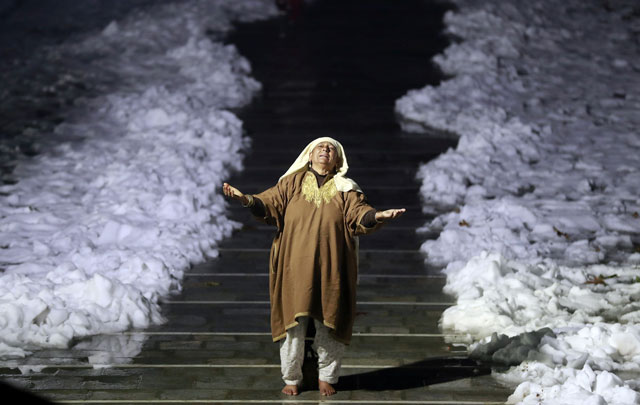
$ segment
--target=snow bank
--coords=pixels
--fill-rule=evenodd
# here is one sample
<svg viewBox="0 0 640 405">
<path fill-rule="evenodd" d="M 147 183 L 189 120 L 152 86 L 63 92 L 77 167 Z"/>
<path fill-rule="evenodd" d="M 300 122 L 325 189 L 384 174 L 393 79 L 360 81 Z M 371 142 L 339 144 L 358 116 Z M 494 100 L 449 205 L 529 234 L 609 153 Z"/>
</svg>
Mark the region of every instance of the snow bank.
<svg viewBox="0 0 640 405">
<path fill-rule="evenodd" d="M 441 321 L 443 329 L 467 334 L 471 348 L 501 364 L 525 363 L 500 376 L 506 381 L 522 383 L 509 401 L 527 403 L 638 403 L 637 381 L 620 379 L 615 373 L 638 369 L 637 347 L 640 325 L 637 301 L 640 296 L 640 183 L 636 177 L 640 161 L 640 95 L 640 53 L 634 44 L 640 31 L 637 5 L 632 1 L 510 1 L 495 3 L 454 0 L 459 10 L 445 14 L 448 33 L 460 39 L 435 58 L 445 73 L 454 77 L 438 86 L 411 91 L 395 104 L 403 129 L 420 133 L 432 128 L 460 136 L 457 148 L 420 167 L 424 210 L 442 214 L 424 228 L 441 234 L 437 240 L 427 241 L 421 246 L 431 264 L 446 266 L 447 292 L 457 297 L 457 305 L 446 310 Z M 553 332 L 532 343 L 528 333 L 551 327 Z"/>
<path fill-rule="evenodd" d="M 261 85 L 250 77 L 250 65 L 233 47 L 210 39 L 230 29 L 232 20 L 246 20 L 269 17 L 276 13 L 273 2 L 253 0 L 193 1 L 153 5 L 139 10 L 97 32 L 41 51 L 43 70 L 55 63 L 67 83 L 76 83 L 81 89 L 72 104 L 60 112 L 64 119 L 46 139 L 48 147 L 31 159 L 21 157 L 12 175 L 18 182 L 0 186 L 0 357 L 24 357 L 31 348 L 67 346 L 72 338 L 144 327 L 163 322 L 157 299 L 179 289 L 183 272 L 191 265 L 217 255 L 216 244 L 237 226 L 225 216 L 225 205 L 219 186 L 232 170 L 241 170 L 242 150 L 248 140 L 242 136 L 242 123 L 226 109 L 246 104 Z"/>
</svg>

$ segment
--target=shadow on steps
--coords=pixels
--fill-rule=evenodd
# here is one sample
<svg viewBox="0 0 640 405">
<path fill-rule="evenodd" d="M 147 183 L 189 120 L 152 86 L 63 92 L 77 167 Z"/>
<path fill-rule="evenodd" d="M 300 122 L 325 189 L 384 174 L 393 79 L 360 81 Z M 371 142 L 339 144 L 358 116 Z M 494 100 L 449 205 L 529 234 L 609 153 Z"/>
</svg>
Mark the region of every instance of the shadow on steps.
<svg viewBox="0 0 640 405">
<path fill-rule="evenodd" d="M 421 387 L 484 375 L 491 375 L 491 368 L 482 366 L 467 358 L 432 358 L 410 364 L 340 377 L 336 389 L 342 391 L 365 390 L 377 391 L 402 390 Z"/>
</svg>

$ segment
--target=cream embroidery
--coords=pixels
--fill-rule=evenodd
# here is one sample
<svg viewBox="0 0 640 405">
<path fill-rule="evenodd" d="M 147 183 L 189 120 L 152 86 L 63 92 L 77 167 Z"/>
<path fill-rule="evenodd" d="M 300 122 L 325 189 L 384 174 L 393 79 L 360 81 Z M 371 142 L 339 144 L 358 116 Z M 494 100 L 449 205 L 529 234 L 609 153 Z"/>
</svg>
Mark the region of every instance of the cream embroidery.
<svg viewBox="0 0 640 405">
<path fill-rule="evenodd" d="M 322 187 L 318 188 L 317 181 L 313 173 L 307 172 L 303 180 L 302 187 L 302 192 L 306 201 L 313 203 L 319 208 L 323 202 L 327 203 L 338 193 L 333 178 L 325 182 Z"/>
</svg>

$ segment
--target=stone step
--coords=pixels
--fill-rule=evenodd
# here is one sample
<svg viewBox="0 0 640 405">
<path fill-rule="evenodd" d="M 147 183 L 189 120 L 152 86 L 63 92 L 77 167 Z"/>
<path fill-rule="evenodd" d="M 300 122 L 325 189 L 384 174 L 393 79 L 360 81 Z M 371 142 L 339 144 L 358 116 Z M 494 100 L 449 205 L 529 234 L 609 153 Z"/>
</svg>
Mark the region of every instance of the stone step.
<svg viewBox="0 0 640 405">
<path fill-rule="evenodd" d="M 314 387 L 305 388 L 294 400 L 280 393 L 282 383 L 278 364 L 270 364 L 233 367 L 228 366 L 188 367 L 180 365 L 172 367 L 115 367 L 106 369 L 74 368 L 48 369 L 49 373 L 55 373 L 55 380 L 47 374 L 29 377 L 18 374 L 5 375 L 5 380 L 14 386 L 32 389 L 33 393 L 56 402 L 79 401 L 83 403 L 149 403 L 199 403 L 203 404 L 228 403 L 242 404 L 259 403 L 314 403 L 325 402 Z M 331 402 L 342 403 L 372 403 L 385 404 L 420 403 L 436 405 L 443 404 L 502 404 L 511 390 L 498 384 L 490 376 L 490 369 L 456 356 L 430 358 L 405 365 L 382 368 L 371 366 L 345 366 L 342 371 L 337 394 L 331 398 Z"/>
<path fill-rule="evenodd" d="M 256 275 L 218 276 L 214 274 L 190 272 L 186 274 L 183 283 L 183 290 L 181 294 L 170 298 L 171 302 L 182 301 L 265 301 L 269 300 L 268 272 L 256 272 Z M 451 303 L 453 299 L 441 291 L 444 284 L 444 278 L 426 278 L 420 275 L 414 278 L 405 277 L 399 278 L 394 278 L 392 273 L 385 277 L 361 277 L 358 282 L 357 289 L 357 300 L 363 302 L 424 302 Z"/>
<path fill-rule="evenodd" d="M 337 124 L 345 130 L 351 128 L 361 128 L 375 127 L 377 131 L 395 131 L 399 129 L 399 124 L 395 123 L 389 123 L 389 119 L 384 114 L 390 114 L 393 118 L 393 114 L 388 111 L 386 113 L 374 112 L 366 112 L 351 110 L 343 108 L 339 111 L 324 111 L 312 112 L 308 111 L 304 113 L 289 108 L 287 104 L 272 111 L 266 111 L 261 114 L 255 114 L 252 118 L 252 125 L 259 125 L 266 130 L 282 127 L 290 127 L 319 126 L 320 124 L 324 126 Z M 274 122 L 270 114 L 287 114 L 290 116 L 283 122 Z M 394 109 L 390 105 L 388 109 Z"/>
<path fill-rule="evenodd" d="M 366 137 L 375 138 L 376 134 L 363 129 L 357 129 L 355 133 L 348 131 L 340 132 L 326 129 L 321 131 L 312 128 L 299 131 L 264 128 L 263 134 L 255 137 L 250 127 L 248 129 L 251 139 L 251 146 L 248 151 L 247 157 L 251 157 L 254 152 L 259 154 L 270 153 L 277 153 L 290 156 L 281 163 L 291 163 L 296 158 L 307 144 L 315 138 L 329 136 L 339 141 L 345 148 L 348 159 L 351 164 L 351 155 L 388 155 L 397 157 L 412 156 L 419 156 L 424 158 L 426 163 L 440 152 L 433 147 L 427 147 L 422 143 L 427 143 L 429 139 L 407 142 L 402 149 L 394 144 L 393 140 L 375 140 L 367 141 Z M 454 144 L 446 139 L 442 139 L 443 151 Z M 370 165 L 361 168 L 383 168 L 387 165 Z M 359 168 L 359 166 L 350 164 L 351 169 Z"/>
<path fill-rule="evenodd" d="M 333 102 L 329 105 L 303 98 L 304 94 L 289 92 L 285 92 L 281 95 L 276 96 L 272 94 L 262 100 L 266 104 L 263 106 L 255 106 L 250 110 L 251 120 L 258 122 L 273 122 L 274 114 L 286 117 L 285 122 L 294 122 L 298 120 L 315 122 L 323 125 L 328 122 L 353 118 L 349 120 L 358 125 L 367 124 L 367 121 L 380 123 L 386 128 L 390 127 L 399 128 L 398 123 L 393 122 L 394 116 L 394 105 L 384 105 L 374 102 L 368 104 L 362 109 L 346 102 Z M 356 116 L 359 120 L 355 120 Z"/>
<path fill-rule="evenodd" d="M 415 177 L 417 169 L 415 166 L 392 166 L 394 167 L 377 168 L 373 167 L 369 168 L 350 168 L 347 175 L 355 181 L 366 191 L 375 187 L 382 188 L 405 187 L 412 188 L 417 193 L 421 184 Z M 243 161 L 246 166 L 242 171 L 230 177 L 228 181 L 236 187 L 240 189 L 244 189 L 248 187 L 255 190 L 265 186 L 275 184 L 288 168 L 288 164 L 276 166 L 255 166 L 252 160 L 253 156 L 250 156 Z"/>
<path fill-rule="evenodd" d="M 380 230 L 369 235 L 363 236 L 359 238 L 360 248 L 364 250 L 382 249 L 418 250 L 424 241 L 424 237 L 417 234 L 415 228 L 401 227 L 392 227 L 390 223 Z M 249 229 L 236 231 L 232 237 L 222 241 L 219 246 L 222 248 L 245 248 L 249 246 L 253 248 L 270 248 L 274 234 L 274 228 L 266 226 L 255 229 Z"/>
<path fill-rule="evenodd" d="M 369 250 L 359 249 L 359 271 L 364 274 L 391 274 L 395 272 L 402 274 L 427 274 L 440 275 L 439 269 L 432 268 L 424 264 L 424 254 L 417 250 L 387 249 L 389 250 L 375 249 Z M 269 249 L 246 248 L 242 249 L 232 248 L 234 249 L 219 249 L 219 257 L 193 267 L 192 271 L 196 273 L 234 273 L 261 272 L 268 267 Z"/>
<path fill-rule="evenodd" d="M 381 210 L 392 208 L 401 208 L 410 209 L 407 207 L 416 207 L 420 202 L 420 197 L 417 191 L 416 187 L 387 186 L 379 187 L 365 187 L 362 185 L 361 187 L 365 193 L 368 203 L 376 209 Z M 233 185 L 244 193 L 256 194 L 274 185 L 267 183 L 262 185 L 256 183 L 244 184 L 237 182 Z"/>
<path fill-rule="evenodd" d="M 400 207 L 395 204 L 390 204 L 398 201 L 390 201 L 376 200 L 377 196 L 371 197 L 367 191 L 367 197 L 374 208 L 381 210 L 390 208 L 405 208 L 407 212 L 385 225 L 376 233 L 384 232 L 385 229 L 394 227 L 411 228 L 421 227 L 433 219 L 432 215 L 422 213 L 422 207 L 418 205 L 414 198 L 413 204 L 404 204 Z M 227 212 L 228 217 L 245 225 L 246 229 L 252 229 L 258 226 L 262 226 L 262 223 L 253 218 L 248 209 L 243 207 L 238 203 L 230 200 Z M 408 199 L 403 199 L 402 203 L 406 203 Z M 251 193 L 251 190 L 242 191 Z M 393 199 L 399 199 L 399 197 L 393 197 Z M 362 240 L 369 236 L 364 236 Z"/>
<path fill-rule="evenodd" d="M 270 332 L 270 307 L 268 301 L 236 302 L 213 302 L 174 301 L 163 303 L 163 314 L 168 322 L 156 330 L 163 332 L 208 332 L 261 333 Z M 354 333 L 382 333 L 423 334 L 440 334 L 439 321 L 443 310 L 449 306 L 444 303 L 409 302 L 399 305 L 390 303 L 377 303 L 373 304 L 362 302 L 357 305 L 357 315 L 354 326 Z M 152 327 L 148 330 L 153 332 L 156 328 Z"/>
<path fill-rule="evenodd" d="M 380 159 L 388 156 L 399 160 L 412 159 L 423 160 L 427 161 L 432 155 L 426 149 L 414 148 L 408 145 L 403 148 L 392 148 L 393 141 L 375 142 L 367 142 L 352 140 L 343 142 L 338 139 L 343 145 L 347 151 L 347 155 L 351 168 L 351 163 L 354 157 L 361 159 L 367 157 L 372 157 L 379 161 Z M 268 137 L 264 145 L 256 138 L 252 141 L 253 145 L 261 145 L 251 157 L 256 158 L 263 156 L 271 156 L 282 158 L 284 163 L 292 163 L 311 139 L 303 141 L 298 145 L 294 144 L 291 140 L 284 144 L 279 144 L 273 141 L 273 137 Z M 387 165 L 380 161 L 379 165 L 373 165 L 370 167 L 384 167 Z M 359 166 L 353 165 L 354 168 Z"/>
<path fill-rule="evenodd" d="M 245 129 L 247 135 L 251 137 L 250 144 L 262 147 L 266 145 L 288 145 L 299 152 L 311 141 L 317 138 L 326 136 L 334 138 L 341 142 L 346 149 L 347 155 L 362 149 L 377 149 L 390 150 L 397 149 L 422 150 L 426 156 L 432 155 L 437 156 L 438 148 L 440 153 L 451 147 L 455 147 L 458 139 L 446 133 L 434 132 L 428 135 L 420 134 L 407 135 L 402 133 L 397 129 L 392 130 L 371 128 L 370 129 L 326 127 L 317 125 L 302 129 L 288 128 L 284 125 L 280 125 L 276 128 L 268 128 L 261 126 L 259 135 L 255 127 L 246 124 Z M 398 147 L 406 142 L 405 148 Z"/>
<path fill-rule="evenodd" d="M 388 184 L 381 184 L 376 178 L 366 177 L 361 181 L 355 177 L 349 177 L 357 183 L 367 196 L 372 193 L 397 192 L 401 192 L 406 195 L 412 194 L 410 195 L 418 196 L 420 185 L 412 181 L 401 184 L 399 181 L 394 183 L 392 178 L 388 179 Z M 242 178 L 234 181 L 232 185 L 241 190 L 260 190 L 267 185 L 275 185 L 279 178 L 279 176 L 277 175 L 273 177 L 259 179 L 247 178 Z M 229 180 L 230 185 L 232 180 Z"/>
<path fill-rule="evenodd" d="M 237 334 L 229 333 L 192 332 L 176 333 L 131 332 L 126 334 L 97 335 L 83 343 L 67 349 L 49 349 L 40 351 L 28 358 L 9 363 L 0 364 L 0 373 L 7 375 L 18 366 L 45 366 L 51 368 L 64 369 L 88 367 L 92 364 L 86 359 L 93 358 L 94 364 L 111 364 L 115 366 L 131 364 L 141 368 L 145 365 L 222 365 L 229 364 L 244 365 L 277 364 L 279 360 L 278 348 L 272 340 L 270 333 Z M 349 367 L 377 364 L 385 367 L 409 364 L 421 361 L 426 357 L 460 355 L 467 355 L 465 347 L 452 345 L 446 341 L 456 337 L 437 334 L 424 334 L 420 335 L 371 333 L 373 334 L 355 334 L 344 358 L 344 363 Z M 107 361 L 100 363 L 96 356 L 102 353 L 105 346 L 115 342 L 120 345 L 125 341 L 133 351 L 118 353 Z M 386 348 L 385 353 L 379 353 L 380 346 Z"/>
<path fill-rule="evenodd" d="M 431 159 L 449 148 L 455 148 L 458 139 L 444 132 L 433 131 L 428 134 L 411 134 L 401 133 L 398 128 L 393 130 L 376 128 L 363 129 L 359 128 L 328 127 L 317 125 L 310 125 L 304 128 L 287 127 L 286 123 L 275 125 L 249 122 L 244 126 L 245 132 L 250 137 L 249 141 L 253 147 L 248 150 L 249 154 L 254 150 L 259 151 L 270 145 L 272 149 L 280 148 L 284 145 L 290 146 L 292 150 L 297 152 L 294 157 L 301 152 L 303 147 L 316 138 L 328 136 L 338 140 L 345 146 L 348 158 L 353 153 L 365 149 L 378 149 L 384 151 L 390 151 L 396 149 L 406 149 L 424 152 L 424 156 Z M 405 148 L 398 148 L 399 144 L 405 144 Z M 357 167 L 352 165 L 352 169 Z"/>
<path fill-rule="evenodd" d="M 404 151 L 400 153 L 377 151 L 372 151 L 367 153 L 361 152 L 353 153 L 347 152 L 348 160 L 350 167 L 373 167 L 398 166 L 408 168 L 412 167 L 417 168 L 420 164 L 428 161 L 431 157 L 423 151 Z M 255 166 L 275 166 L 288 168 L 295 160 L 304 148 L 306 144 L 297 149 L 284 152 L 280 150 L 261 150 L 247 158 L 243 161 L 248 162 Z"/>
<path fill-rule="evenodd" d="M 252 119 L 266 120 L 273 121 L 273 114 L 295 114 L 286 119 L 302 117 L 319 121 L 326 119 L 333 119 L 337 117 L 343 117 L 350 114 L 356 114 L 362 117 L 368 117 L 373 120 L 379 120 L 383 119 L 388 123 L 395 115 L 394 104 L 387 101 L 383 103 L 369 95 L 369 102 L 360 104 L 356 107 L 348 100 L 336 100 L 330 104 L 317 101 L 329 97 L 335 97 L 334 91 L 326 90 L 324 95 L 318 97 L 318 91 L 312 91 L 301 89 L 271 89 L 261 92 L 254 100 L 251 107 L 247 107 L 247 114 L 250 114 Z"/>
<path fill-rule="evenodd" d="M 363 190 L 369 204 L 376 209 L 381 210 L 392 208 L 419 209 L 420 197 L 417 187 L 413 186 L 404 187 L 398 186 L 366 187 L 362 185 Z M 276 177 L 275 181 L 269 182 L 266 180 L 261 184 L 253 181 L 245 183 L 241 181 L 232 182 L 231 179 L 227 182 L 236 187 L 244 193 L 253 194 L 257 194 L 275 185 Z M 234 210 L 233 205 L 243 207 L 238 203 L 230 199 L 231 206 L 230 209 Z M 417 227 L 423 224 L 416 224 Z"/>
<path fill-rule="evenodd" d="M 382 104 L 374 98 L 362 109 L 354 105 L 352 101 L 331 100 L 327 97 L 313 99 L 304 96 L 303 92 L 284 91 L 277 95 L 273 94 L 264 95 L 257 101 L 265 105 L 253 105 L 250 110 L 233 110 L 245 117 L 250 116 L 252 125 L 260 123 L 282 125 L 299 122 L 315 122 L 318 127 L 323 127 L 330 123 L 340 122 L 352 126 L 365 126 L 373 122 L 383 126 L 376 131 L 400 130 L 400 124 L 394 120 L 396 116 L 394 104 Z M 362 94 L 361 97 L 375 97 L 372 95 Z M 325 106 L 331 104 L 331 109 Z"/>
<path fill-rule="evenodd" d="M 419 167 L 414 163 L 406 162 L 400 156 L 388 170 L 384 168 L 371 165 L 358 166 L 353 164 L 349 156 L 349 169 L 346 176 L 351 178 L 359 184 L 375 187 L 394 186 L 414 186 L 418 190 L 423 182 L 415 177 Z M 298 156 L 294 156 L 289 159 L 278 162 L 271 158 L 266 159 L 260 154 L 268 154 L 268 151 L 256 151 L 244 157 L 242 171 L 234 171 L 227 180 L 240 184 L 244 183 L 275 184 L 282 175 L 288 170 L 290 166 Z"/>
</svg>

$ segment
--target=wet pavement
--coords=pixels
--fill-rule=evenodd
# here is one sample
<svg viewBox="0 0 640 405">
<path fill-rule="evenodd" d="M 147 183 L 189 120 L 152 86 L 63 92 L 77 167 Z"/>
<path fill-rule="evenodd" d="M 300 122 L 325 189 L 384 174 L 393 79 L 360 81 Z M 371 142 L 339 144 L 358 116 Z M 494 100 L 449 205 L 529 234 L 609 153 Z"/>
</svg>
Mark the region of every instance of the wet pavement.
<svg viewBox="0 0 640 405">
<path fill-rule="evenodd" d="M 251 105 L 237 112 L 252 142 L 244 161 L 246 169 L 228 181 L 244 192 L 255 193 L 272 186 L 310 140 L 320 136 L 332 136 L 344 144 L 351 168 L 348 176 L 357 181 L 377 209 L 407 207 L 407 213 L 375 234 L 360 239 L 360 269 L 357 316 L 352 344 L 347 351 L 337 394 L 328 400 L 308 388 L 294 399 L 281 394 L 278 348 L 270 339 L 267 265 L 268 251 L 274 230 L 255 221 L 244 207 L 230 203 L 231 216 L 244 227 L 222 243 L 219 257 L 187 272 L 182 293 L 167 298 L 162 307 L 168 323 L 144 331 L 98 336 L 76 343 L 72 349 L 39 351 L 19 364 L 31 365 L 32 371 L 23 375 L 17 368 L 0 368 L 0 378 L 12 386 L 59 403 L 314 403 L 324 401 L 343 403 L 402 403 L 459 404 L 503 403 L 512 391 L 492 380 L 489 368 L 469 360 L 464 349 L 449 344 L 437 325 L 442 312 L 453 300 L 441 291 L 445 281 L 438 269 L 425 266 L 419 247 L 424 239 L 435 235 L 418 234 L 415 230 L 431 219 L 420 211 L 419 184 L 415 179 L 416 168 L 456 144 L 440 134 L 414 135 L 403 133 L 394 119 L 393 103 L 409 89 L 437 83 L 442 77 L 429 60 L 447 45 L 440 35 L 445 4 L 439 2 L 382 0 L 360 1 L 326 0 L 314 2 L 299 13 L 264 22 L 241 25 L 227 40 L 252 62 L 254 76 L 265 86 Z M 94 368 L 92 362 L 109 365 Z"/>
</svg>

